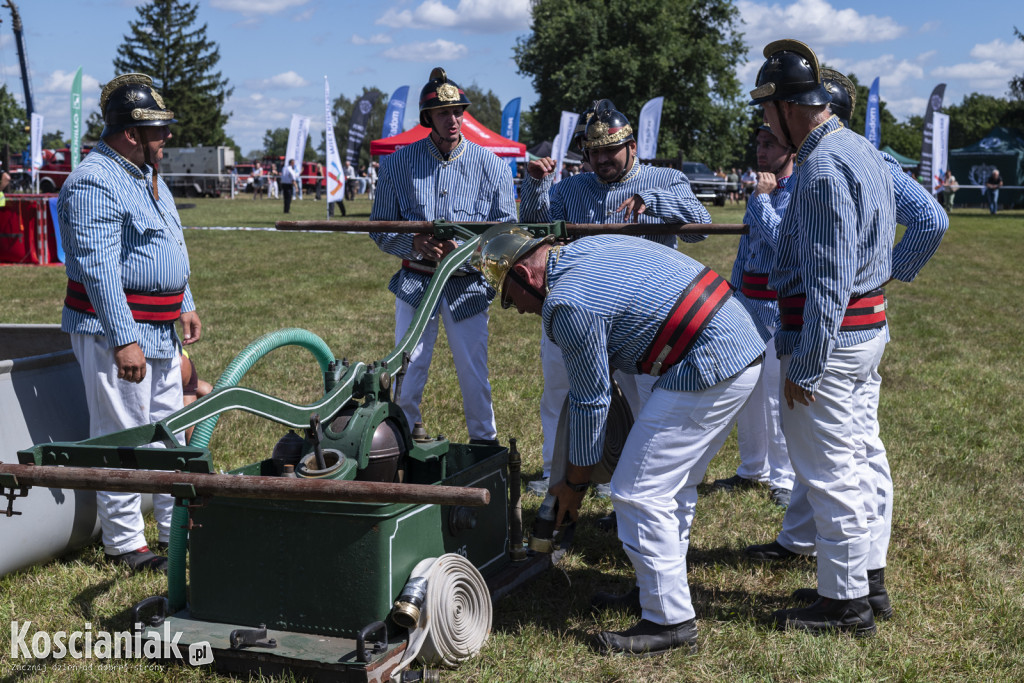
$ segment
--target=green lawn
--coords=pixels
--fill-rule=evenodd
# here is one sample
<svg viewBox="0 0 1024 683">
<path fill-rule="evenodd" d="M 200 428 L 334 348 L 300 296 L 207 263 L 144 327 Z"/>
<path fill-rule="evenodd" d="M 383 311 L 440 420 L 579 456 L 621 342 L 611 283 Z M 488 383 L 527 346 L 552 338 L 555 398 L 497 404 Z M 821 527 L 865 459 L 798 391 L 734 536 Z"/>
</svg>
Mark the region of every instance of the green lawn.
<svg viewBox="0 0 1024 683">
<path fill-rule="evenodd" d="M 1021 377 L 1024 324 L 1019 296 L 1024 286 L 1024 211 L 1004 212 L 992 218 L 980 209 L 954 211 L 951 228 L 938 254 L 915 282 L 889 287 L 892 340 L 884 358 L 880 417 L 895 482 L 895 511 L 887 581 L 897 615 L 872 638 L 820 637 L 770 631 L 762 622 L 795 588 L 814 585 L 814 564 L 805 560 L 774 567 L 748 561 L 741 552 L 748 543 L 769 541 L 779 529 L 783 514 L 760 492 L 702 496 L 692 534 L 689 571 L 700 632 L 700 653 L 693 658 L 676 653 L 647 659 L 607 658 L 592 654 L 586 641 L 599 630 L 630 626 L 627 614 L 591 615 L 588 597 L 596 590 L 629 588 L 633 572 L 615 537 L 599 532 L 592 522 L 609 508 L 588 498 L 574 549 L 560 566 L 496 605 L 493 633 L 480 657 L 443 676 L 445 681 L 1011 681 L 1024 679 L 1024 572 L 1020 558 L 1024 540 L 1024 382 Z M 305 327 L 323 338 L 339 357 L 367 361 L 381 358 L 393 347 L 393 298 L 385 289 L 397 261 L 380 253 L 366 235 L 253 231 L 188 230 L 186 234 L 193 268 L 192 287 L 204 327 L 202 340 L 190 350 L 203 377 L 214 380 L 240 350 L 263 333 L 284 327 Z M 32 618 L 34 629 L 127 629 L 131 604 L 167 589 L 159 577 L 130 576 L 101 562 L 102 549 L 95 545 L 72 556 L 0 580 L 0 676 L 3 680 L 202 681 L 218 679 L 208 672 L 144 664 L 111 669 L 22 671 L 9 658 L 7 623 Z M 541 438 L 537 407 L 542 386 L 538 353 L 539 318 L 493 308 L 491 312 L 490 369 L 500 437 L 517 436 L 528 478 L 539 475 Z M 0 267 L 0 322 L 58 322 L 64 285 L 63 268 Z M 264 358 L 243 383 L 286 399 L 308 401 L 320 395 L 320 373 L 307 351 L 285 349 Z M 210 446 L 218 465 L 225 469 L 267 457 L 283 429 L 248 416 L 230 415 L 220 421 Z M 429 430 L 463 442 L 467 437 L 450 354 L 437 353 L 423 408 Z M 181 211 L 185 225 L 270 227 L 282 214 L 279 201 L 195 200 L 196 208 Z M 729 273 L 738 237 L 718 236 L 682 249 L 721 272 Z M 730 475 L 739 463 L 734 435 L 711 464 L 707 480 Z M 290 219 L 323 219 L 324 203 L 296 201 Z M 349 203 L 349 218 L 366 219 L 370 201 L 361 198 Z M 741 210 L 711 209 L 715 222 L 740 222 Z M 297 572 L 309 566 L 307 557 L 296 559 Z M 540 501 L 526 498 L 528 516 Z"/>
</svg>

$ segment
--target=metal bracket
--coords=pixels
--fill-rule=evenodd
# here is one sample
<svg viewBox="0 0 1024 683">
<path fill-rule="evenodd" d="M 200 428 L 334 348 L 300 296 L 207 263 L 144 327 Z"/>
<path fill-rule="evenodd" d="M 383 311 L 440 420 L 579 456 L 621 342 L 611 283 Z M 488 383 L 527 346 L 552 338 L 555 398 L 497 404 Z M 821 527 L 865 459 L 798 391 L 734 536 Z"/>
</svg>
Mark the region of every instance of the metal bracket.
<svg viewBox="0 0 1024 683">
<path fill-rule="evenodd" d="M 387 650 L 388 645 L 386 624 L 382 621 L 377 621 L 369 624 L 361 629 L 357 635 L 356 640 L 356 661 L 364 663 L 369 663 L 371 655 L 377 655 Z M 371 642 L 371 648 L 366 649 L 366 640 L 368 636 L 378 632 L 382 633 L 384 640 Z"/>
<path fill-rule="evenodd" d="M 401 395 L 402 384 L 411 360 L 411 354 L 407 351 L 402 351 L 402 361 L 400 369 L 396 372 L 395 387 L 393 400 L 397 402 Z"/>
<path fill-rule="evenodd" d="M 144 628 L 140 613 L 145 609 L 152 607 L 157 607 L 156 613 L 149 617 L 146 621 L 146 626 L 151 627 L 160 627 L 164 622 L 169 610 L 168 598 L 161 596 L 151 596 L 136 604 L 131 611 L 131 621 L 133 632 L 139 632 Z"/>
<path fill-rule="evenodd" d="M 441 240 L 447 240 L 454 239 L 456 225 L 442 219 L 438 219 L 434 221 L 433 220 L 434 236 Z"/>
<path fill-rule="evenodd" d="M 13 504 L 15 499 L 21 497 L 25 497 L 31 486 L 20 485 L 17 478 L 14 474 L 4 473 L 0 475 L 0 495 L 6 497 L 8 502 L 6 509 L 2 514 L 7 517 L 18 516 L 23 514 L 13 510 Z M 15 492 L 16 488 L 20 492 Z"/>
<path fill-rule="evenodd" d="M 257 629 L 236 629 L 231 631 L 229 635 L 230 646 L 232 650 L 239 650 L 248 647 L 256 647 L 273 649 L 277 647 L 277 640 L 272 638 L 268 639 L 266 625 L 261 623 Z"/>
<path fill-rule="evenodd" d="M 195 524 L 192 515 L 192 511 L 196 509 L 200 509 L 205 507 L 209 496 L 196 496 L 193 488 L 192 496 L 186 497 L 175 497 L 175 505 L 186 508 L 189 514 L 188 523 L 181 527 L 190 531 L 196 528 L 202 528 L 203 524 Z M 174 485 L 178 487 L 183 485 Z M 190 500 L 195 502 L 188 502 Z"/>
</svg>

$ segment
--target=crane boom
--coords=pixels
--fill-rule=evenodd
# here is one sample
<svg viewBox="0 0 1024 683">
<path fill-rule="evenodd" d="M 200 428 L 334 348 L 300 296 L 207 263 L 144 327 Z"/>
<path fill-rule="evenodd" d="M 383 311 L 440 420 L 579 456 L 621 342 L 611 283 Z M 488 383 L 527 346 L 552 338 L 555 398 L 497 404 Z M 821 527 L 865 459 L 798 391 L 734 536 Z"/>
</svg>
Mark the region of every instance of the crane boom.
<svg viewBox="0 0 1024 683">
<path fill-rule="evenodd" d="M 31 117 L 34 110 L 30 77 L 29 75 L 23 28 L 22 22 L 17 8 L 12 0 L 6 0 L 6 4 L 10 9 L 12 16 L 12 24 L 17 46 L 24 92 L 26 116 L 26 121 L 31 121 Z"/>
</svg>

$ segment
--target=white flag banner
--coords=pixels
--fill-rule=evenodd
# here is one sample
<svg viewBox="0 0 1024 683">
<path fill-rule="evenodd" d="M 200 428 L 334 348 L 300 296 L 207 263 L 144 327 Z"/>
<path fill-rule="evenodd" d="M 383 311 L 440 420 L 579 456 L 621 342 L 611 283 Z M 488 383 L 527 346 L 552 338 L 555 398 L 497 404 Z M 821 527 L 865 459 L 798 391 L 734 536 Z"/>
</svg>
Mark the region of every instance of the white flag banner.
<svg viewBox="0 0 1024 683">
<path fill-rule="evenodd" d="M 648 160 L 656 158 L 657 147 L 664 97 L 658 97 L 650 100 L 642 107 L 638 120 L 637 141 L 637 158 Z"/>
<path fill-rule="evenodd" d="M 325 124 L 327 203 L 344 200 L 344 185 L 345 181 L 344 170 L 342 166 L 334 132 L 333 117 L 328 80 L 325 74 L 324 96 L 325 100 Z"/>
<path fill-rule="evenodd" d="M 948 152 L 949 116 L 938 112 L 933 112 L 932 124 L 931 177 L 931 191 L 934 196 L 942 191 L 943 179 L 948 166 Z"/>
<path fill-rule="evenodd" d="M 44 117 L 40 114 L 34 113 L 31 116 L 30 129 L 30 141 L 31 169 L 33 181 L 37 180 L 38 172 L 42 165 L 42 143 L 43 125 Z"/>
<path fill-rule="evenodd" d="M 562 163 L 568 150 L 579 115 L 574 112 L 562 111 L 560 123 L 559 132 L 553 143 L 552 152 L 555 156 L 556 167 L 554 182 L 557 183 L 561 178 Z"/>
<path fill-rule="evenodd" d="M 288 160 L 294 159 L 296 163 L 296 167 L 301 171 L 310 121 L 310 117 L 305 117 L 297 114 L 293 114 L 290 127 L 288 141 L 286 149 L 286 157 L 284 161 L 285 165 L 287 165 Z"/>
</svg>

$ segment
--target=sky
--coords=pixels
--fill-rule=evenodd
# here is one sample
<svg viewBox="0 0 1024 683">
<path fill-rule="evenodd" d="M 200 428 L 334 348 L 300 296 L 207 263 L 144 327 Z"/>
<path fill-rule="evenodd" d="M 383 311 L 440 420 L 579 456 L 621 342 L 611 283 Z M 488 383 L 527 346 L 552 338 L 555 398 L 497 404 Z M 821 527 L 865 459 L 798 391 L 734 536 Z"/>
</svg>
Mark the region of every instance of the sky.
<svg viewBox="0 0 1024 683">
<path fill-rule="evenodd" d="M 288 126 L 293 113 L 311 116 L 311 139 L 318 141 L 323 128 L 323 77 L 329 78 L 332 97 L 342 94 L 352 98 L 366 85 L 390 93 L 404 84 L 411 87 L 405 127 L 415 125 L 418 94 L 433 67 L 442 65 L 456 83 L 493 91 L 503 103 L 520 96 L 524 111 L 537 100 L 529 78 L 519 74 L 513 59 L 516 40 L 528 36 L 530 0 L 199 0 L 198 21 L 220 48 L 220 69 L 235 89 L 226 108 L 232 113 L 225 129 L 245 154 L 260 147 L 266 130 Z M 737 0 L 748 53 L 735 68 L 745 91 L 752 90 L 765 43 L 781 38 L 796 38 L 810 44 L 824 64 L 856 76 L 864 86 L 880 76 L 881 97 L 898 120 L 924 114 L 927 99 L 936 84 L 947 83 L 945 104 L 956 104 L 972 92 L 1005 97 L 1011 77 L 1024 73 L 1024 43 L 1013 34 L 1014 25 L 1024 32 L 1024 18 L 1015 2 L 894 1 L 802 0 L 786 3 L 761 0 Z M 83 116 L 98 108 L 100 85 L 114 76 L 113 59 L 136 15 L 137 0 L 15 0 L 24 24 L 35 110 L 44 115 L 44 132 L 70 131 L 69 92 L 77 67 L 83 67 Z M 0 79 L 23 105 L 22 86 L 9 9 L 0 5 Z"/>
</svg>

